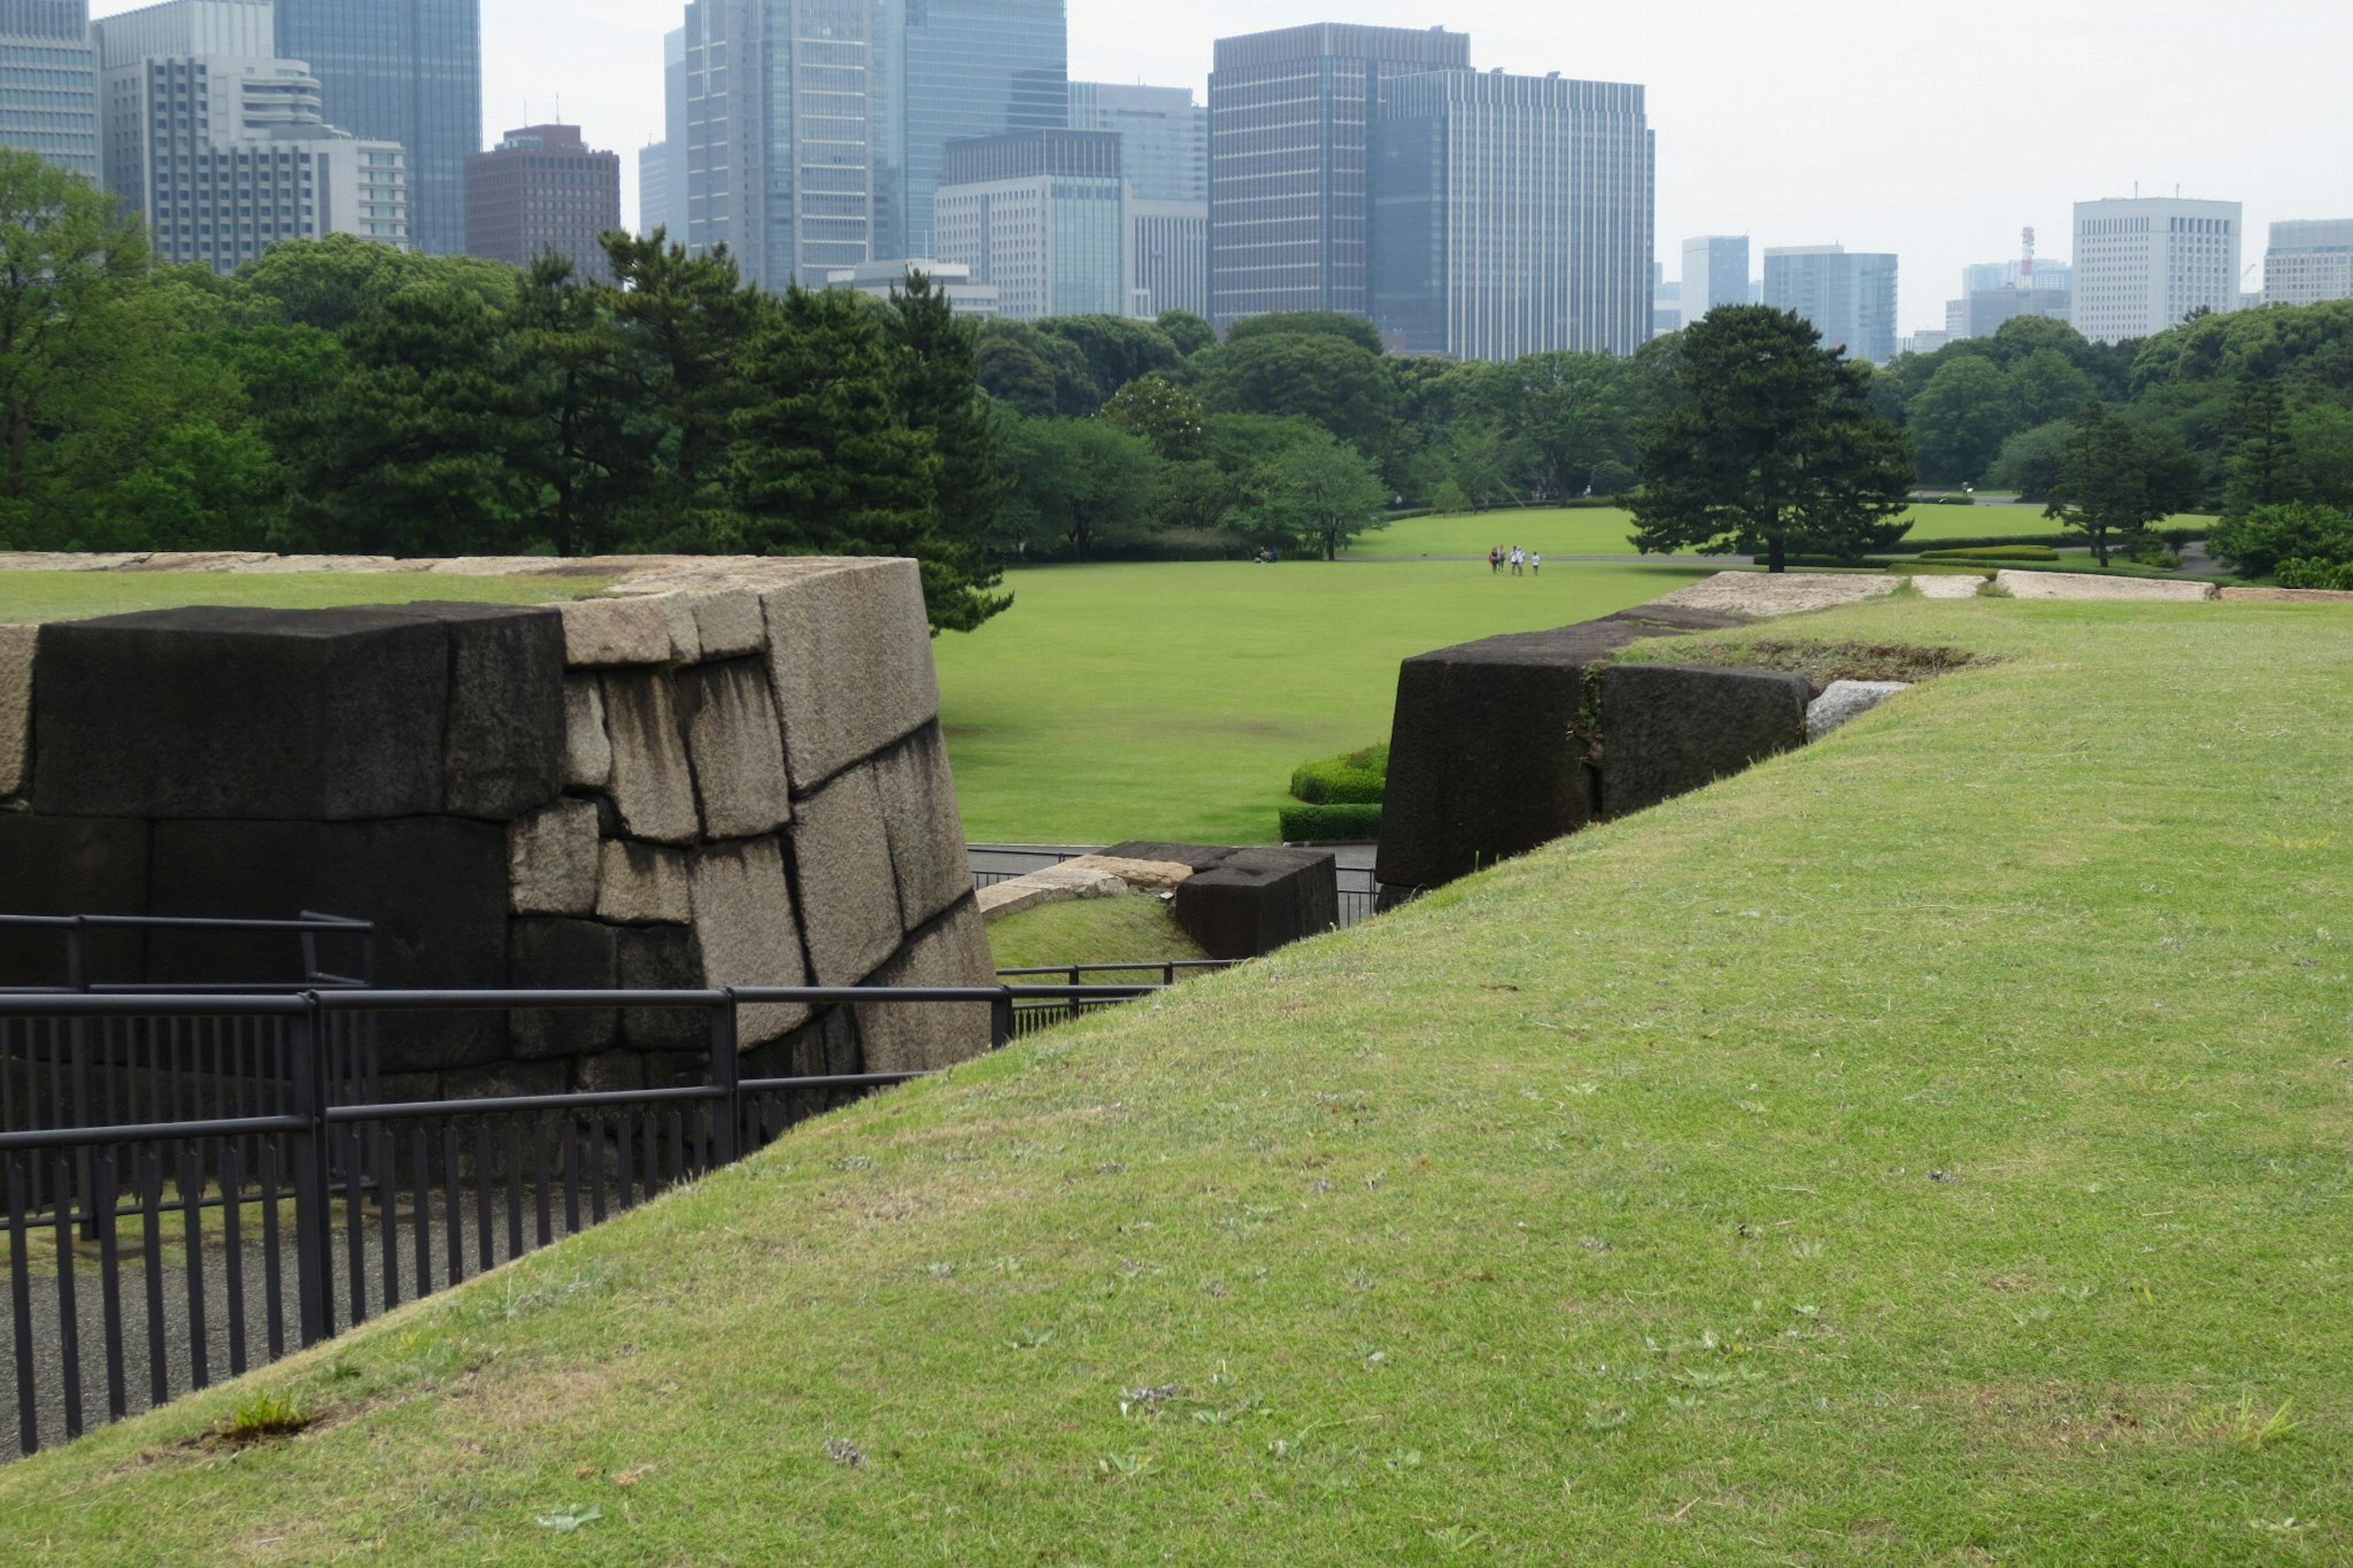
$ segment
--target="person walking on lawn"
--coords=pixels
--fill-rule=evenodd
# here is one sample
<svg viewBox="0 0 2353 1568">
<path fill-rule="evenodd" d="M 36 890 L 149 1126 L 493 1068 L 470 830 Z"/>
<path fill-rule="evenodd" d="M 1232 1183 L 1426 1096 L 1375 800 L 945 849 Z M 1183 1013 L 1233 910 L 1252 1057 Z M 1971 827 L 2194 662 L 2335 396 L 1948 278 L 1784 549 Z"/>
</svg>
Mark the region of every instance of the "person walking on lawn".
<svg viewBox="0 0 2353 1568">
<path fill-rule="evenodd" d="M 1541 552 L 1532 552 L 1529 558 L 1530 570 L 1531 575 L 1540 576 L 1541 567 Z"/>
<path fill-rule="evenodd" d="M 1491 548 L 1488 558 L 1492 574 L 1499 573 L 1503 560 L 1503 548 L 1499 545 Z"/>
<path fill-rule="evenodd" d="M 1524 575 L 1525 554 L 1522 548 L 1515 545 L 1511 548 L 1509 556 L 1511 574 L 1514 576 Z"/>
</svg>

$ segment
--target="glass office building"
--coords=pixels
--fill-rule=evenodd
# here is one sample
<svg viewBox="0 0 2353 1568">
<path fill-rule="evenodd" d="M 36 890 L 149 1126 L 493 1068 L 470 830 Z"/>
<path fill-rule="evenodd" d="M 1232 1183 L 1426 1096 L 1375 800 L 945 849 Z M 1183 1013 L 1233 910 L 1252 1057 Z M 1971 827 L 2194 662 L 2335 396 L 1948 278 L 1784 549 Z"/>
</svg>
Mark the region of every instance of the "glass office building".
<svg viewBox="0 0 2353 1568">
<path fill-rule="evenodd" d="M 973 282 L 996 288 L 1000 316 L 1018 321 L 1081 314 L 1127 315 L 1130 310 L 1127 204 L 1117 134 L 1048 130 L 952 143 L 947 147 L 934 199 L 937 259 L 968 268 Z"/>
<path fill-rule="evenodd" d="M 1469 68 L 1469 38 L 1461 33 L 1320 23 L 1217 41 L 1209 89 L 1212 311 L 1220 329 L 1243 317 L 1278 310 L 1326 310 L 1368 315 L 1366 172 L 1373 107 L 1387 79 Z"/>
<path fill-rule="evenodd" d="M 307 62 L 323 86 L 326 119 L 363 138 L 401 143 L 410 161 L 413 237 L 416 248 L 438 255 L 464 252 L 466 160 L 482 146 L 480 0 L 276 0 L 277 54 Z"/>
<path fill-rule="evenodd" d="M 0 0 L 0 145 L 37 153 L 51 163 L 98 184 L 101 174 L 96 55 L 89 38 L 88 0 Z"/>
<path fill-rule="evenodd" d="M 1538 352 L 1576 351 L 1630 354 L 1651 335 L 1654 153 L 1641 86 L 1448 70 L 1382 82 L 1372 131 L 1370 245 L 1371 316 L 1382 331 L 1408 351 L 1504 362 Z"/>
<path fill-rule="evenodd" d="M 1121 135 L 1123 169 L 1135 200 L 1159 203 L 1207 203 L 1208 195 L 1208 124 L 1207 109 L 1196 102 L 1191 89 L 1074 81 L 1070 88 L 1069 124 L 1071 129 L 1115 132 Z"/>
<path fill-rule="evenodd" d="M 1066 0 L 881 0 L 883 77 L 877 100 L 878 245 L 887 257 L 934 257 L 933 198 L 942 178 L 945 148 L 951 142 L 1023 132 L 1063 129 L 1068 125 L 1068 29 Z"/>
<path fill-rule="evenodd" d="M 1883 253 L 1856 254 L 1835 246 L 1767 249 L 1764 259 L 1764 304 L 1799 314 L 1821 333 L 1825 347 L 1843 348 L 1850 358 L 1883 364 L 1897 355 L 1897 257 Z"/>
</svg>

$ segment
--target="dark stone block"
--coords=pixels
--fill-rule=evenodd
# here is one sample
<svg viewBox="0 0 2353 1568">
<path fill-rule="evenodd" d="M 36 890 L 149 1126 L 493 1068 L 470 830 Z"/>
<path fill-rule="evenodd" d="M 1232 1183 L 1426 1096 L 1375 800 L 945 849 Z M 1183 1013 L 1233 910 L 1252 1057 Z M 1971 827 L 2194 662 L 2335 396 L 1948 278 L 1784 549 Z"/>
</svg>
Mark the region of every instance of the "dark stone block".
<svg viewBox="0 0 2353 1568">
<path fill-rule="evenodd" d="M 0 813 L 0 915 L 142 914 L 147 911 L 152 830 L 142 821 Z M 0 929 L 0 987 L 65 985 L 68 982 L 67 937 L 58 931 Z M 95 931 L 85 935 L 86 981 L 104 983 L 136 981 L 143 975 L 143 943 L 139 932 Z"/>
<path fill-rule="evenodd" d="M 1652 605 L 1556 630 L 1502 636 L 1420 656 L 1401 666 L 1377 872 L 1378 881 L 1404 892 L 1440 886 L 1581 829 L 1593 816 L 1595 785 L 1589 766 L 1595 737 L 1586 731 L 1588 672 L 1598 661 L 1637 640 L 1741 625 L 1737 616 Z"/>
<path fill-rule="evenodd" d="M 1234 848 L 1136 840 L 1124 843 L 1101 851 L 1107 858 L 1188 866 L 1197 873 L 1208 870 L 1222 863 L 1237 852 Z"/>
<path fill-rule="evenodd" d="M 618 965 L 616 929 L 588 921 L 556 919 L 521 919 L 512 922 L 510 947 L 511 984 L 522 990 L 612 990 L 617 983 Z M 612 1049 L 621 1039 L 617 1009 L 520 1010 L 509 1015 L 509 1033 L 516 1058 L 526 1060 L 589 1055 Z"/>
<path fill-rule="evenodd" d="M 493 989 L 508 983 L 506 832 L 490 824 L 443 817 L 417 817 L 380 823 L 164 822 L 154 827 L 153 912 L 164 915 L 285 919 L 308 909 L 375 921 L 376 984 L 386 988 Z M 299 947 L 291 938 L 259 939 L 158 932 L 150 942 L 149 978 L 158 984 L 293 982 L 301 978 Z M 507 1054 L 504 1020 L 492 1012 L 387 1016 L 378 1022 L 384 1070 L 413 1072 L 480 1065 Z M 338 939 L 322 943 L 322 962 L 348 973 L 353 943 Z"/>
<path fill-rule="evenodd" d="M 600 1093 L 632 1091 L 646 1088 L 647 1058 L 640 1053 L 622 1050 L 573 1058 L 570 1064 L 570 1088 L 574 1092 Z"/>
<path fill-rule="evenodd" d="M 1647 808 L 1802 745 L 1810 685 L 1801 674 L 1627 663 L 1602 671 L 1599 689 L 1602 751 L 1600 803 L 1605 816 L 1615 818 Z"/>
<path fill-rule="evenodd" d="M 189 818 L 345 820 L 438 813 L 444 805 L 443 748 L 448 705 L 448 635 L 441 624 L 410 611 L 366 607 L 313 611 L 205 608 L 153 612 L 43 626 L 36 671 L 37 807 L 48 814 Z"/>
<path fill-rule="evenodd" d="M 502 821 L 513 819 L 551 803 L 562 789 L 565 723 L 564 698 L 565 643 L 561 615 L 554 609 L 470 605 L 410 606 L 445 625 L 449 645 L 448 710 L 445 750 L 446 810 L 451 815 Z"/>
<path fill-rule="evenodd" d="M 503 1061 L 484 1066 L 449 1071 L 442 1075 L 442 1097 L 452 1100 L 561 1094 L 568 1091 L 569 1064 L 560 1060 Z"/>
<path fill-rule="evenodd" d="M 681 925 L 621 928 L 617 932 L 618 984 L 625 990 L 702 990 L 702 961 L 691 928 Z M 702 1010 L 683 1008 L 628 1008 L 622 1011 L 620 1022 L 623 1040 L 631 1047 L 644 1051 L 704 1052 L 709 1039 L 709 1017 Z"/>
<path fill-rule="evenodd" d="M 1332 929 L 1338 922 L 1336 860 L 1331 854 L 1300 850 L 1246 849 L 1230 852 L 1223 860 L 1178 886 L 1172 908 L 1176 919 L 1211 958 L 1240 960 L 1260 956 L 1301 939 Z"/>
</svg>

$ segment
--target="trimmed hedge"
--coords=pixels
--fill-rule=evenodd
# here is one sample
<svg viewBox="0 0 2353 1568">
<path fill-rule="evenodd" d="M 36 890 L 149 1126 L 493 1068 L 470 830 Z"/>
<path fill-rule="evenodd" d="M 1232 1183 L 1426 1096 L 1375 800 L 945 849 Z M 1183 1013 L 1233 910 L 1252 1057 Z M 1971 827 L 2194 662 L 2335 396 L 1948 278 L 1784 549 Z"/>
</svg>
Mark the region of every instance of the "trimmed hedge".
<svg viewBox="0 0 2353 1568">
<path fill-rule="evenodd" d="M 1290 794 L 1297 800 L 1311 805 L 1379 805 L 1383 800 L 1388 755 L 1388 744 L 1380 743 L 1338 758 L 1305 764 L 1294 772 L 1290 782 Z"/>
<path fill-rule="evenodd" d="M 1280 812 L 1280 837 L 1284 843 L 1355 842 L 1378 839 L 1383 808 L 1378 805 L 1344 804 L 1287 805 Z"/>
<path fill-rule="evenodd" d="M 2060 559 L 2059 552 L 2046 545 L 2012 545 L 1958 548 L 1942 548 L 1920 552 L 1919 559 L 1925 562 L 2001 563 L 2021 562 L 2054 562 Z"/>
<path fill-rule="evenodd" d="M 2281 563 L 2275 574 L 2275 583 L 2283 588 L 2332 591 L 2353 591 L 2353 564 L 2337 564 L 2315 559 L 2291 559 Z"/>
</svg>

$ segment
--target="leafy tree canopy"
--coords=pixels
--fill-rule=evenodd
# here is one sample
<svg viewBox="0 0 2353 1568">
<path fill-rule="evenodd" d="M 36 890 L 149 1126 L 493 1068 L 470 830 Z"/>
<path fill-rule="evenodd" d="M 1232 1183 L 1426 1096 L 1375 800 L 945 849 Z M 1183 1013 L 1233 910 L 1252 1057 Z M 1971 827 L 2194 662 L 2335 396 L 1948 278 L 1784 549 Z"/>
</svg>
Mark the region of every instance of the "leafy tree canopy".
<svg viewBox="0 0 2353 1568">
<path fill-rule="evenodd" d="M 1385 351 L 1378 331 L 1361 317 L 1335 312 L 1288 311 L 1265 313 L 1239 320 L 1229 328 L 1226 342 L 1229 344 L 1262 337 L 1312 335 L 1338 337 L 1377 356 Z"/>
</svg>

